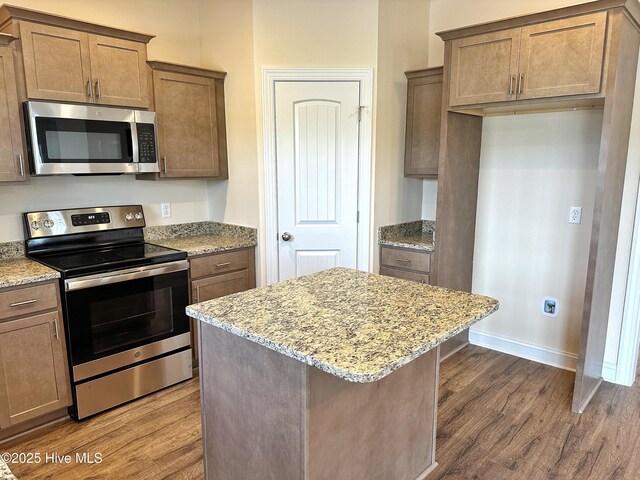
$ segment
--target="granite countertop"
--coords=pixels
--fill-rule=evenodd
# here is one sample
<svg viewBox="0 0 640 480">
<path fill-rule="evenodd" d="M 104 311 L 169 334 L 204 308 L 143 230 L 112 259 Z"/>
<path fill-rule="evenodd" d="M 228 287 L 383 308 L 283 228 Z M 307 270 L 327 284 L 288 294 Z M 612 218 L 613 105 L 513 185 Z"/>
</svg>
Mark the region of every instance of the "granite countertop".
<svg viewBox="0 0 640 480">
<path fill-rule="evenodd" d="M 378 234 L 379 245 L 395 247 L 409 248 L 422 251 L 433 252 L 435 249 L 435 222 L 428 220 L 419 220 L 421 221 L 408 222 L 400 224 L 379 227 Z"/>
<path fill-rule="evenodd" d="M 153 227 L 146 227 L 145 232 L 145 240 L 154 244 L 187 252 L 188 256 L 194 256 L 222 252 L 242 248 L 253 247 L 257 245 L 257 232 L 255 228 L 211 222 L 197 222 L 191 223 Z"/>
<path fill-rule="evenodd" d="M 7 465 L 4 461 L 0 460 L 0 480 L 17 480 Z"/>
<path fill-rule="evenodd" d="M 22 285 L 59 278 L 60 273 L 35 261 L 28 259 L 24 256 L 23 242 L 12 242 L 0 243 L 0 288 L 12 287 Z"/>
<path fill-rule="evenodd" d="M 491 298 L 343 268 L 337 268 L 186 307 L 188 315 L 259 344 L 348 381 L 365 383 L 377 381 L 490 314 L 499 309 L 498 301 Z"/>
</svg>

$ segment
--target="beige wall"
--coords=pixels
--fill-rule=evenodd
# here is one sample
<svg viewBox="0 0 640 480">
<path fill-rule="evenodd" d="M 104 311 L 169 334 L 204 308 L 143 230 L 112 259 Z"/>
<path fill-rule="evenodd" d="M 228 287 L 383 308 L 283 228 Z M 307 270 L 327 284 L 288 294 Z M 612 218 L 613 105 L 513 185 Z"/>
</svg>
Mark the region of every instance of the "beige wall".
<svg viewBox="0 0 640 480">
<path fill-rule="evenodd" d="M 0 186 L 0 242 L 23 239 L 23 234 L 20 217 L 20 212 L 53 208 L 65 208 L 106 204 L 137 203 L 143 204 L 149 225 L 205 220 L 209 218 L 206 181 L 176 181 L 157 183 L 135 181 L 132 176 L 98 177 L 34 177 L 29 185 Z M 12 4 L 89 21 L 157 35 L 150 43 L 148 49 L 150 58 L 192 64 L 200 64 L 200 49 L 197 5 L 196 0 L 184 0 L 178 3 L 171 0 L 55 0 L 10 0 Z M 172 202 L 172 218 L 160 219 L 160 202 Z"/>
<path fill-rule="evenodd" d="M 407 82 L 404 71 L 421 68 L 427 64 L 428 42 L 429 4 L 422 0 L 414 0 L 399 2 L 391 0 L 381 0 L 379 8 L 376 115 L 376 132 L 374 193 L 373 208 L 374 229 L 371 240 L 374 265 L 372 270 L 378 272 L 377 238 L 376 234 L 378 226 L 421 219 L 422 180 L 416 179 L 404 178 L 404 148 Z"/>
<path fill-rule="evenodd" d="M 594 191 L 594 178 L 601 121 L 601 111 L 585 111 L 484 118 L 473 286 L 475 292 L 496 296 L 501 302 L 501 310 L 476 326 L 475 330 L 542 348 L 577 354 Z M 432 0 L 430 16 L 429 66 L 442 65 L 444 45 L 435 32 L 493 20 L 581 3 L 563 0 L 526 0 L 515 2 L 507 0 Z M 605 362 L 616 363 L 622 309 L 640 160 L 636 147 L 630 151 L 612 309 Z M 423 219 L 434 211 L 436 182 L 425 181 L 423 185 Z M 559 318 L 550 318 L 540 315 L 540 304 L 544 296 L 557 297 L 560 302 Z M 583 205 L 583 223 L 578 226 L 567 224 L 568 207 Z M 634 118 L 636 131 L 640 119 Z"/>
</svg>

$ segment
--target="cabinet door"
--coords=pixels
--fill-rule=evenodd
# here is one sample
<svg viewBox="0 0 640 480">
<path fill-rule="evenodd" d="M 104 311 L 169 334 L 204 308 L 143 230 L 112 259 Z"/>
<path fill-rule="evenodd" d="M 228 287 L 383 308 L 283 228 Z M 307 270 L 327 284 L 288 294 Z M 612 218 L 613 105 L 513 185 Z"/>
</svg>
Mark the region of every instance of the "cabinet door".
<svg viewBox="0 0 640 480">
<path fill-rule="evenodd" d="M 607 12 L 598 13 L 534 25 L 522 28 L 522 38 L 520 60 L 520 74 L 518 90 L 518 99 L 540 98 L 557 96 L 596 93 L 600 91 L 604 50 Z"/>
<path fill-rule="evenodd" d="M 86 103 L 93 100 L 90 96 L 91 68 L 90 66 L 88 37 L 86 33 L 46 25 L 34 24 L 22 21 L 20 25 L 20 40 L 22 47 L 27 95 L 30 99 L 43 99 Z"/>
<path fill-rule="evenodd" d="M 227 178 L 226 138 L 224 110 L 223 81 L 211 78 L 157 70 L 153 72 L 154 96 L 157 117 L 159 144 L 162 166 L 162 177 L 196 177 Z"/>
<path fill-rule="evenodd" d="M 250 282 L 249 272 L 243 269 L 242 271 L 200 279 L 192 282 L 192 300 L 197 303 L 216 298 L 247 290 L 253 287 Z"/>
<path fill-rule="evenodd" d="M 434 176 L 438 174 L 439 143 L 442 106 L 442 74 L 410 78 L 408 82 L 405 150 L 405 176 Z"/>
<path fill-rule="evenodd" d="M 520 29 L 507 30 L 452 40 L 451 56 L 450 106 L 456 106 L 500 102 L 515 100 L 516 84 L 521 33 Z"/>
<path fill-rule="evenodd" d="M 16 86 L 16 80 L 13 57 L 13 50 L 9 47 L 0 47 L 0 182 L 14 182 L 26 180 L 26 166 L 23 151 L 20 118 L 20 111 Z"/>
<path fill-rule="evenodd" d="M 5 428 L 39 416 L 68 406 L 68 399 L 62 336 L 62 327 L 57 311 L 7 322 L 0 323 L 0 427 Z"/>
<path fill-rule="evenodd" d="M 147 58 L 146 51 L 146 45 L 143 43 L 97 35 L 89 35 L 89 42 L 92 78 L 96 101 L 101 104 L 147 108 L 149 107 Z"/>
<path fill-rule="evenodd" d="M 428 274 L 424 274 L 403 270 L 385 267 L 380 267 L 380 274 L 383 275 L 417 282 L 425 284 L 430 284 L 430 277 Z"/>
</svg>

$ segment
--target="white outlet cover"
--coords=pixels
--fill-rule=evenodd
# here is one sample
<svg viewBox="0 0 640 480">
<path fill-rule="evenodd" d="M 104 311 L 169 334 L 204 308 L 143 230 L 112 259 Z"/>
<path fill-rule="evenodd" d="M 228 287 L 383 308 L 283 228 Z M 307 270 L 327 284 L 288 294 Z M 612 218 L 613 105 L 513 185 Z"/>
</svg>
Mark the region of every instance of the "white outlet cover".
<svg viewBox="0 0 640 480">
<path fill-rule="evenodd" d="M 568 222 L 571 224 L 580 224 L 581 222 L 582 211 L 582 207 L 570 207 L 569 212 Z"/>
<path fill-rule="evenodd" d="M 557 299 L 552 297 L 545 297 L 541 304 L 541 313 L 546 316 L 550 317 L 554 317 L 554 318 L 558 316 L 559 308 L 559 303 Z"/>
<path fill-rule="evenodd" d="M 171 204 L 169 203 L 161 203 L 161 215 L 163 218 L 167 218 L 171 217 Z"/>
</svg>

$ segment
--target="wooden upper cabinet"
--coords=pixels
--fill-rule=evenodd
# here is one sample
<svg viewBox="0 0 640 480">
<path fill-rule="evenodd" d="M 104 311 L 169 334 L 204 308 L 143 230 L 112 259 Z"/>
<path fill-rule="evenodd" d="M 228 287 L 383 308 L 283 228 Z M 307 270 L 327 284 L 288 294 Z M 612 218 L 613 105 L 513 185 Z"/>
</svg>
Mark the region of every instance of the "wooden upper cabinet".
<svg viewBox="0 0 640 480">
<path fill-rule="evenodd" d="M 432 177 L 438 174 L 439 143 L 442 107 L 443 67 L 438 67 L 419 71 L 405 72 L 408 80 L 407 90 L 406 134 L 405 143 L 405 165 L 404 174 L 408 177 Z"/>
<path fill-rule="evenodd" d="M 10 33 L 19 38 L 18 53 L 24 65 L 25 96 L 29 99 L 98 104 L 144 108 L 149 108 L 147 53 L 147 44 L 154 36 L 114 28 L 4 4 L 0 9 L 0 28 L 5 32 Z"/>
<path fill-rule="evenodd" d="M 14 55 L 13 50 L 9 43 L 14 38 L 7 35 L 0 34 L 0 182 L 23 182 L 27 180 L 26 161 L 24 156 L 20 118 L 20 112 L 16 82 L 16 77 L 14 65 Z"/>
<path fill-rule="evenodd" d="M 22 48 L 27 96 L 31 99 L 56 100 L 68 102 L 90 102 L 91 76 L 90 55 L 88 35 L 85 33 L 57 27 L 26 22 L 22 22 L 20 28 L 20 40 Z"/>
<path fill-rule="evenodd" d="M 517 100 L 540 99 L 576 95 L 597 94 L 601 91 L 603 62 L 604 63 L 607 11 L 593 13 L 538 23 L 517 28 L 454 38 L 450 43 L 451 57 L 450 107 L 467 106 L 497 103 Z M 447 31 L 442 38 L 447 38 Z"/>
<path fill-rule="evenodd" d="M 522 28 L 518 99 L 540 98 L 557 96 L 596 93 L 600 91 L 602 74 L 607 12 L 599 13 L 543 23 Z"/>
<path fill-rule="evenodd" d="M 159 177 L 194 178 L 228 178 L 224 94 L 224 72 L 220 72 L 159 62 L 149 62 L 153 70 L 153 92 L 155 108 L 157 114 L 158 140 L 162 173 Z M 151 175 L 139 175 L 141 179 L 155 178 Z"/>
<path fill-rule="evenodd" d="M 477 104 L 499 102 L 514 100 L 515 96 L 521 33 L 520 28 L 456 39 L 451 44 L 451 63 L 450 106 Z"/>
<path fill-rule="evenodd" d="M 94 94 L 97 103 L 145 108 L 149 106 L 147 68 L 146 44 L 111 37 L 95 35 L 89 35 L 89 44 L 92 76 L 94 80 Z"/>
</svg>

